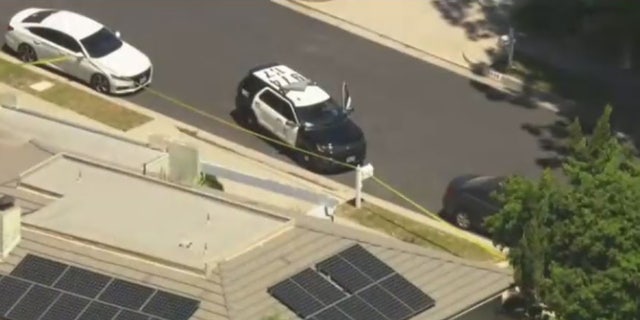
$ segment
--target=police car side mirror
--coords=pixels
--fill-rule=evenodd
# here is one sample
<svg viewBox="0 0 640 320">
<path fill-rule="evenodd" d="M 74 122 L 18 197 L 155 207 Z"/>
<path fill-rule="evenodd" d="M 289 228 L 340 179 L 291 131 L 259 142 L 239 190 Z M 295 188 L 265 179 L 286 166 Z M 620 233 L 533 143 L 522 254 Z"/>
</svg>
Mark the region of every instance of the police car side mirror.
<svg viewBox="0 0 640 320">
<path fill-rule="evenodd" d="M 354 109 L 351 104 L 352 101 L 346 81 L 342 83 L 342 96 L 343 102 L 342 100 L 343 107 L 347 113 L 350 113 L 354 111 Z"/>
<path fill-rule="evenodd" d="M 350 100 L 349 102 L 344 108 L 346 113 L 349 114 L 353 112 L 355 110 L 353 106 L 351 106 Z"/>
</svg>

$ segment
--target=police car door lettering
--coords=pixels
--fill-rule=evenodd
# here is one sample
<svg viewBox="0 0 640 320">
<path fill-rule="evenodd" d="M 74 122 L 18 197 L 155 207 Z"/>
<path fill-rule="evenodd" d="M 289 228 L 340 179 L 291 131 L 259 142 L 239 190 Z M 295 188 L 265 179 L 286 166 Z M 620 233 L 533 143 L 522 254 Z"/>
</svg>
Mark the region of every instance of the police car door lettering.
<svg viewBox="0 0 640 320">
<path fill-rule="evenodd" d="M 282 88 L 283 85 L 288 85 L 297 82 L 305 82 L 310 81 L 300 74 L 295 72 L 288 73 L 284 71 L 277 67 L 267 69 L 263 71 L 266 79 L 273 85 L 277 88 Z"/>
</svg>

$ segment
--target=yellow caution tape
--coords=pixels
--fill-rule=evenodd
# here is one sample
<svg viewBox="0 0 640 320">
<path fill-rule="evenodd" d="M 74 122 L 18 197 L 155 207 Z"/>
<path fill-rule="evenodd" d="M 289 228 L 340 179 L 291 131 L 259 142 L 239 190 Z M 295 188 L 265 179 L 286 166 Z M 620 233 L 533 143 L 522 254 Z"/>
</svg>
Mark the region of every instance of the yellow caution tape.
<svg viewBox="0 0 640 320">
<path fill-rule="evenodd" d="M 233 128 L 274 143 L 281 146 L 315 157 L 336 163 L 345 167 L 356 170 L 356 166 L 343 162 L 338 161 L 316 153 L 296 147 L 248 129 L 224 119 L 201 110 L 180 100 L 167 95 L 157 90 L 147 87 L 145 90 L 165 100 L 203 116 Z M 397 189 L 385 182 L 374 174 L 372 179 L 386 189 L 407 202 L 422 213 L 435 220 L 444 224 L 453 232 L 454 227 L 449 226 L 447 222 L 438 215 L 432 213 L 428 210 Z M 463 236 L 464 239 L 473 243 L 479 246 L 493 257 L 499 260 L 505 259 L 494 247 L 466 236 Z M 457 232 L 463 232 L 456 229 Z"/>
<path fill-rule="evenodd" d="M 38 60 L 33 62 L 23 62 L 22 65 L 39 65 L 53 63 L 62 61 L 71 60 L 71 57 L 61 56 L 59 57 L 54 57 L 54 58 Z"/>
<path fill-rule="evenodd" d="M 189 110 L 195 113 L 230 127 L 260 138 L 278 145 L 287 148 L 303 153 L 307 155 L 335 163 L 350 169 L 356 169 L 356 166 L 327 157 L 311 151 L 302 149 L 298 147 L 290 145 L 279 140 L 248 129 L 217 116 L 213 115 L 182 101 L 152 88 L 146 86 L 145 91 L 157 96 L 162 99 L 170 102 L 178 106 Z M 439 222 L 445 222 L 442 218 L 437 215 L 432 213 L 428 210 L 397 189 L 393 187 L 375 175 L 372 178 L 375 182 L 402 199 L 421 212 L 431 218 Z M 463 237 L 467 240 L 474 243 L 482 248 L 495 258 L 503 259 L 504 257 L 498 253 L 496 249 L 482 242 L 477 241 L 468 237 Z M 17 65 L 39 65 L 63 61 L 72 59 L 68 57 L 56 57 L 54 58 L 41 60 L 19 64 Z"/>
</svg>

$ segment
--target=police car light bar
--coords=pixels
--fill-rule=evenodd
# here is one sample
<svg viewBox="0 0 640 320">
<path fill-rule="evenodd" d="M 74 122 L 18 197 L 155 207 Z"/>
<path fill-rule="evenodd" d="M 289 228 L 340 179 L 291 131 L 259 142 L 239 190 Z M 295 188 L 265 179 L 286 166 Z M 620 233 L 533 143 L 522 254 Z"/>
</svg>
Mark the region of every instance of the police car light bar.
<svg viewBox="0 0 640 320">
<path fill-rule="evenodd" d="M 284 85 L 281 86 L 281 89 L 287 91 L 305 91 L 308 85 L 310 85 L 310 81 L 301 81 L 297 82 L 291 83 Z"/>
</svg>

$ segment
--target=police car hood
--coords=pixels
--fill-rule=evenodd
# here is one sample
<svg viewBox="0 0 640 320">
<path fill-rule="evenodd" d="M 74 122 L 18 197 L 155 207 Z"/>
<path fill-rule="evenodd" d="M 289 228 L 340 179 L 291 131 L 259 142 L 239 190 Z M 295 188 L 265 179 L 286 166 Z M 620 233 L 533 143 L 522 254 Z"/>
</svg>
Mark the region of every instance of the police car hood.
<svg viewBox="0 0 640 320">
<path fill-rule="evenodd" d="M 336 123 L 313 126 L 309 128 L 305 128 L 305 134 L 309 140 L 315 143 L 325 145 L 330 143 L 334 145 L 345 145 L 355 143 L 361 141 L 364 136 L 362 131 L 350 118 L 345 118 L 345 119 Z"/>
</svg>

